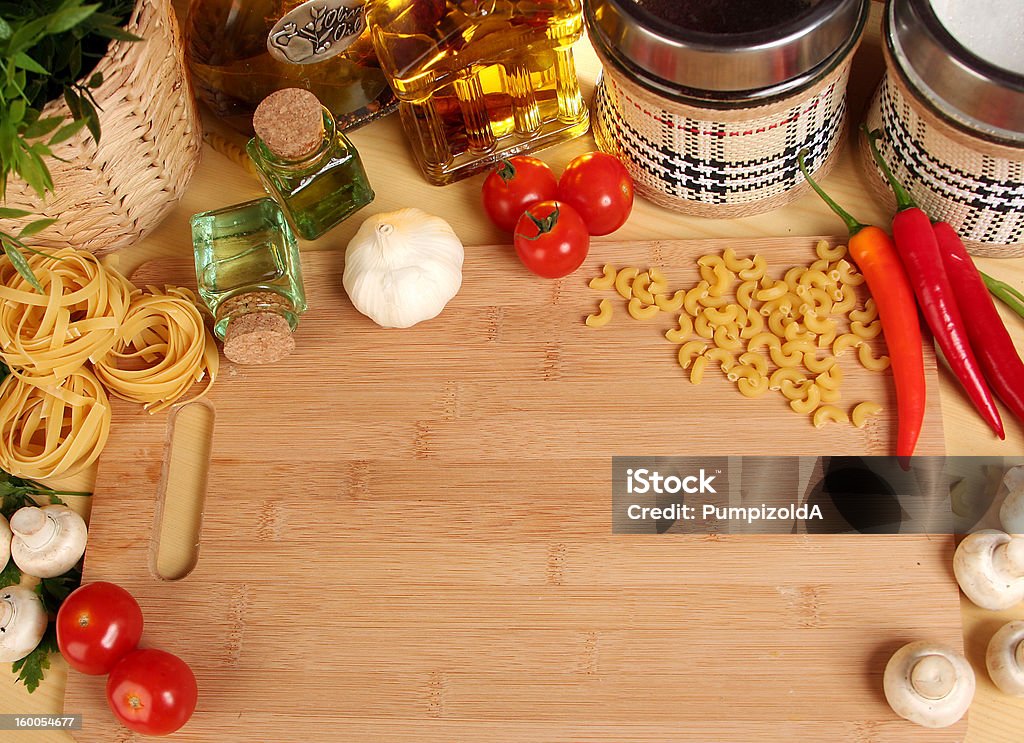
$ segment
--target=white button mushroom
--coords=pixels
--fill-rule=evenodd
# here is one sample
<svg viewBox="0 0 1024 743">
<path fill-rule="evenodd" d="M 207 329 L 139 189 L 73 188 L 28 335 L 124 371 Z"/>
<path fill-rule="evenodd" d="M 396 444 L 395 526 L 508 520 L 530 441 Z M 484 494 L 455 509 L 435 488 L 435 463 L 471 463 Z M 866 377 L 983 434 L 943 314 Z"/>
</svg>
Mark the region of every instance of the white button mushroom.
<svg viewBox="0 0 1024 743">
<path fill-rule="evenodd" d="M 1003 530 L 1011 534 L 1024 534 L 1024 484 L 1018 488 L 1009 492 L 1000 507 L 1000 520 Z"/>
<path fill-rule="evenodd" d="M 986 655 L 986 666 L 993 682 L 1003 693 L 1014 696 L 1024 696 L 1024 621 L 1011 621 L 998 630 L 990 640 Z"/>
<path fill-rule="evenodd" d="M 1009 491 L 1000 508 L 1000 521 L 1005 532 L 1012 534 L 1024 534 L 1024 465 L 1019 465 L 1009 469 L 1003 477 L 1002 484 Z"/>
<path fill-rule="evenodd" d="M 34 650 L 42 638 L 48 623 L 48 616 L 37 594 L 31 589 L 20 586 L 11 586 L 0 590 L 0 662 L 12 662 L 22 659 Z"/>
<path fill-rule="evenodd" d="M 64 505 L 50 505 L 42 508 L 29 506 L 21 508 L 11 517 L 10 524 L 14 536 L 11 547 L 11 553 L 18 567 L 26 574 L 41 578 L 55 577 L 71 569 L 81 558 L 85 551 L 87 532 L 84 520 L 74 511 Z"/>
<path fill-rule="evenodd" d="M 913 642 L 899 649 L 888 662 L 884 674 L 883 682 L 885 696 L 892 709 L 901 717 L 924 727 L 935 728 L 947 727 L 957 722 L 966 712 L 974 696 L 975 680 L 972 668 L 962 655 L 951 648 L 928 642 Z"/>
<path fill-rule="evenodd" d="M 1001 610 L 1009 608 L 1024 600 L 1024 537 L 1015 537 L 997 530 L 981 530 L 966 536 L 956 550 L 953 567 L 956 578 L 965 595 L 979 607 L 991 610 Z"/>
<path fill-rule="evenodd" d="M 10 557 L 11 544 L 13 536 L 6 518 L 0 513 L 0 571 L 6 567 Z"/>
</svg>

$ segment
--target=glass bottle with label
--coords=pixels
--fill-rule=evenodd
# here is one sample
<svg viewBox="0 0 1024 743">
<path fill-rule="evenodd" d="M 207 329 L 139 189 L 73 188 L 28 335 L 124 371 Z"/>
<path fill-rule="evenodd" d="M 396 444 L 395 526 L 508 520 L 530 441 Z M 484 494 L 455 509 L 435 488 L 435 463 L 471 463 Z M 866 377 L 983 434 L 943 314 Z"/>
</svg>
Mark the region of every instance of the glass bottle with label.
<svg viewBox="0 0 1024 743">
<path fill-rule="evenodd" d="M 300 87 L 312 91 L 331 112 L 342 131 L 392 111 L 396 102 L 375 56 L 365 21 L 363 0 L 192 0 L 186 26 L 186 53 L 197 94 L 227 125 L 251 137 L 251 119 L 257 105 L 268 95 L 283 88 Z"/>
<path fill-rule="evenodd" d="M 296 346 L 291 333 L 297 328 L 300 316 L 307 308 L 297 242 L 279 205 L 271 197 L 194 215 L 191 221 L 198 289 L 200 297 L 213 314 L 215 335 L 224 341 L 224 352 L 228 359 L 241 364 L 273 363 L 288 355 Z"/>
<path fill-rule="evenodd" d="M 267 191 L 279 202 L 296 232 L 304 239 L 314 240 L 372 201 L 374 196 L 357 151 L 345 135 L 336 129 L 333 117 L 311 92 L 290 87 L 268 96 L 255 111 L 253 123 L 257 136 L 249 142 L 247 150 Z"/>
<path fill-rule="evenodd" d="M 401 119 L 419 166 L 431 183 L 444 184 L 483 170 L 510 155 L 534 150 L 583 134 L 589 126 L 589 114 L 579 88 L 571 46 L 582 34 L 582 5 L 578 0 L 376 0 L 368 6 L 367 20 L 379 62 L 400 102 Z"/>
</svg>

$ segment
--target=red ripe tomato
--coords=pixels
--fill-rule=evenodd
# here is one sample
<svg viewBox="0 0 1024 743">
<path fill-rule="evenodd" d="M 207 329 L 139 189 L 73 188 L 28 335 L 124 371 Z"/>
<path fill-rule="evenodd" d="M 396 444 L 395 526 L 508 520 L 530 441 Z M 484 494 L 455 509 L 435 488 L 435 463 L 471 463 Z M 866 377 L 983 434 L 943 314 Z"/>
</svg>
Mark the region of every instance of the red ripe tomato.
<svg viewBox="0 0 1024 743">
<path fill-rule="evenodd" d="M 587 225 L 590 235 L 595 236 L 611 234 L 625 223 L 631 211 L 634 199 L 633 180 L 622 163 L 614 156 L 601 152 L 591 152 L 579 156 L 572 160 L 563 172 L 558 184 L 558 199 L 571 205 L 577 210 Z"/>
<path fill-rule="evenodd" d="M 95 582 L 80 587 L 71 593 L 60 607 L 56 620 L 56 631 L 59 650 L 71 668 L 85 674 L 100 675 L 108 673 L 121 658 L 136 648 L 143 630 L 143 615 L 139 605 L 129 592 L 115 584 L 107 582 Z"/>
<path fill-rule="evenodd" d="M 525 156 L 515 156 L 503 161 L 485 179 L 482 190 L 483 204 L 488 216 L 495 225 L 506 232 L 513 232 L 520 217 L 528 208 L 539 202 L 556 198 L 557 180 L 548 166 L 539 159 Z"/>
<path fill-rule="evenodd" d="M 517 224 L 514 237 L 514 247 L 521 261 L 533 273 L 546 278 L 558 278 L 568 275 L 580 267 L 589 252 L 589 236 L 583 219 L 572 207 L 562 202 L 553 200 L 542 202 L 531 207 L 522 215 Z"/>
<path fill-rule="evenodd" d="M 145 735 L 167 735 L 181 728 L 191 717 L 197 704 L 198 690 L 194 674 L 185 662 L 173 654 L 158 649 L 139 649 L 125 656 L 112 670 L 107 680 L 106 693 L 109 706 L 121 723 L 130 729 Z"/>
</svg>

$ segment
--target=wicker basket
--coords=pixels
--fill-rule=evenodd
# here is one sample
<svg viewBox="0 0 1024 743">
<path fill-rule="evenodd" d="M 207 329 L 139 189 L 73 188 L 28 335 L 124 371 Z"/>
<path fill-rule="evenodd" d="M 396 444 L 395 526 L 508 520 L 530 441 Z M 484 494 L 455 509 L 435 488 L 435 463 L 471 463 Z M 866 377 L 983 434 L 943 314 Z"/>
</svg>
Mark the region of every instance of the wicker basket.
<svg viewBox="0 0 1024 743">
<path fill-rule="evenodd" d="M 153 229 L 181 197 L 199 160 L 202 141 L 198 114 L 186 72 L 180 33 L 170 0 L 139 0 L 125 29 L 145 39 L 134 43 L 114 41 L 94 70 L 103 73 L 103 83 L 94 93 L 98 106 L 102 135 L 98 147 L 85 130 L 53 149 L 56 157 L 46 160 L 53 178 L 54 192 L 43 202 L 22 180 L 15 177 L 9 179 L 5 206 L 32 210 L 36 215 L 22 220 L 0 220 L 0 229 L 15 233 L 21 224 L 45 216 L 60 220 L 31 240 L 34 245 L 47 247 L 72 246 L 101 254 L 129 246 Z M 42 116 L 71 116 L 63 98 L 46 104 Z"/>
</svg>

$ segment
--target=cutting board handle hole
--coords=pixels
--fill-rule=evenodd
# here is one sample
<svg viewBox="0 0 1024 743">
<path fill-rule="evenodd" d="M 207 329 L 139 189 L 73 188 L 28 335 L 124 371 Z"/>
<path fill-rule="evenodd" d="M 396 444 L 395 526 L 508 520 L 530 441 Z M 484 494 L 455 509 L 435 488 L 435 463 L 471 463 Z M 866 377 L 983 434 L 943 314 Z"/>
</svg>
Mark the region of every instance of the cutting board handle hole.
<svg viewBox="0 0 1024 743">
<path fill-rule="evenodd" d="M 154 539 L 151 548 L 151 568 L 154 574 L 161 579 L 170 581 L 179 580 L 189 575 L 198 563 L 203 511 L 207 487 L 215 414 L 213 406 L 208 401 L 196 401 L 176 408 L 169 417 L 163 473 L 159 488 Z"/>
</svg>

